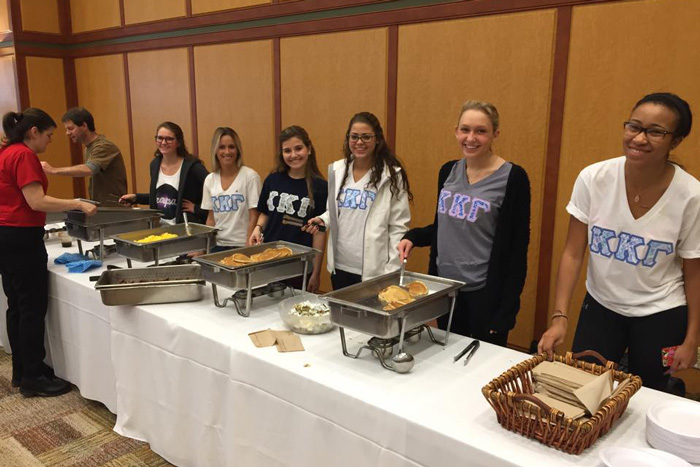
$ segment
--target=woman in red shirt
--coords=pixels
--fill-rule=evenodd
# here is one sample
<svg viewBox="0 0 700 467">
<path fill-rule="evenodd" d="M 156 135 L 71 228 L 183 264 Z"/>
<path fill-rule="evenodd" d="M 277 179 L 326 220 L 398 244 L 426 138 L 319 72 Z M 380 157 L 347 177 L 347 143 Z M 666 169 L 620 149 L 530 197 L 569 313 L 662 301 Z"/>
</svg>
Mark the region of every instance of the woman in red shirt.
<svg viewBox="0 0 700 467">
<path fill-rule="evenodd" d="M 50 116 L 40 109 L 30 108 L 20 113 L 10 112 L 3 116 L 2 124 L 6 140 L 5 144 L 0 150 L 0 271 L 3 288 L 8 300 L 7 328 L 12 354 L 13 369 L 12 382 L 26 396 L 56 396 L 69 391 L 70 387 L 67 382 L 54 376 L 51 368 L 44 364 L 44 320 L 47 309 L 48 287 L 47 253 L 43 241 L 46 212 L 56 212 L 77 209 L 91 215 L 97 211 L 94 205 L 77 200 L 59 199 L 46 195 L 48 182 L 37 155 L 45 152 L 57 124 Z"/>
</svg>

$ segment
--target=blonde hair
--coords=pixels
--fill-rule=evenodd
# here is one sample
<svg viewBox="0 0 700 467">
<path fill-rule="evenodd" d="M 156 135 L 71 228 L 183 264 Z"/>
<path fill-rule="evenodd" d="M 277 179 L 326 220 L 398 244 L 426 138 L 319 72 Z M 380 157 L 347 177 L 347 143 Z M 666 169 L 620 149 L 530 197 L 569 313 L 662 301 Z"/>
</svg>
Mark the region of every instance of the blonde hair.
<svg viewBox="0 0 700 467">
<path fill-rule="evenodd" d="M 494 105 L 486 101 L 468 100 L 462 106 L 458 117 L 457 124 L 458 126 L 461 118 L 464 113 L 469 110 L 475 110 L 480 111 L 488 116 L 492 123 L 493 129 L 494 132 L 498 130 L 500 120 L 498 111 Z"/>
<path fill-rule="evenodd" d="M 236 132 L 236 131 L 229 127 L 218 127 L 215 131 L 212 139 L 211 148 L 211 155 L 213 171 L 219 171 L 220 168 L 217 156 L 216 156 L 220 140 L 224 136 L 230 136 L 234 141 L 237 151 L 237 155 L 236 162 L 238 167 L 242 167 L 243 163 L 242 158 L 243 152 L 240 138 Z"/>
</svg>

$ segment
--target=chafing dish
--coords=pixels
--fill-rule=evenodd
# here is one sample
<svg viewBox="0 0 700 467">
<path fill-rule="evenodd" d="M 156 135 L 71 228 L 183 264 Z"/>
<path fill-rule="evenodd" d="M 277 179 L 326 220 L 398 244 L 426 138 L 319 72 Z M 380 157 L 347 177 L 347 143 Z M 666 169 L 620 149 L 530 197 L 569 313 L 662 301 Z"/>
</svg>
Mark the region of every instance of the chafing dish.
<svg viewBox="0 0 700 467">
<path fill-rule="evenodd" d="M 83 212 L 78 210 L 65 211 L 65 224 L 68 235 L 77 239 L 80 254 L 84 253 L 81 241 L 100 241 L 99 259 L 103 260 L 105 255 L 104 240 L 111 235 L 143 229 L 152 228 L 160 223 L 161 212 L 157 210 L 115 207 L 109 208 L 98 207 L 96 215 L 88 216 Z"/>
<path fill-rule="evenodd" d="M 273 282 L 299 276 L 303 276 L 303 290 L 306 289 L 307 276 L 315 256 L 321 252 L 315 249 L 305 246 L 283 241 L 276 241 L 253 246 L 220 252 L 192 258 L 202 266 L 202 274 L 205 280 L 212 283 L 212 288 L 216 307 L 225 307 L 229 301 L 233 301 L 239 315 L 248 317 L 251 307 L 254 287 L 263 286 Z M 270 248 L 277 248 L 286 246 L 292 250 L 292 255 L 287 257 L 275 259 L 268 261 L 252 263 L 245 266 L 235 267 L 223 265 L 219 261 L 235 253 L 241 253 L 249 256 L 263 251 Z M 238 302 L 238 294 L 219 302 L 217 285 L 232 289 L 246 289 L 245 310 L 242 310 Z"/>
<path fill-rule="evenodd" d="M 196 251 L 209 251 L 215 244 L 215 239 L 218 228 L 199 224 L 191 223 L 187 226 L 182 224 L 164 226 L 154 229 L 129 232 L 110 236 L 116 243 L 117 253 L 127 258 L 127 262 L 131 268 L 131 259 L 143 262 L 154 262 L 157 266 L 160 260 Z M 177 237 L 146 243 L 140 243 L 136 241 L 152 235 L 161 235 L 165 233 L 177 234 Z"/>
<path fill-rule="evenodd" d="M 331 321 L 339 326 L 343 353 L 347 357 L 358 358 L 364 349 L 368 349 L 379 359 L 383 367 L 398 372 L 409 372 L 413 365 L 413 357 L 403 351 L 404 341 L 424 328 L 431 340 L 441 345 L 447 345 L 455 300 L 458 292 L 465 284 L 459 281 L 405 271 L 403 284 L 416 280 L 422 281 L 428 288 L 428 294 L 418 298 L 414 301 L 391 311 L 385 311 L 377 296 L 379 292 L 391 285 L 399 285 L 401 272 L 397 271 L 348 287 L 325 294 L 321 297 L 328 301 L 331 309 Z M 374 336 L 367 345 L 363 346 L 354 354 L 347 352 L 344 327 Z M 448 329 L 443 342 L 436 339 L 430 328 L 423 324 L 449 313 Z M 392 346 L 398 343 L 398 353 L 392 358 L 394 365 L 389 365 L 385 360 L 388 341 Z"/>
<path fill-rule="evenodd" d="M 184 302 L 196 301 L 202 299 L 202 292 L 205 282 L 201 276 L 201 268 L 197 265 L 179 265 L 142 268 L 108 270 L 103 272 L 95 285 L 95 289 L 100 291 L 102 300 L 105 305 L 131 305 Z"/>
</svg>

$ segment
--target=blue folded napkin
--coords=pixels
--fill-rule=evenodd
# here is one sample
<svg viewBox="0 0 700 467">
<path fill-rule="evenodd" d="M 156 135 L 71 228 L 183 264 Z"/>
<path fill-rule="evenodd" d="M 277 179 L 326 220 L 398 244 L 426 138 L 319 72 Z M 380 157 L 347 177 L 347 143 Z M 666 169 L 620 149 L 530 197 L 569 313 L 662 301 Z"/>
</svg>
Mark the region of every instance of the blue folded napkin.
<svg viewBox="0 0 700 467">
<path fill-rule="evenodd" d="M 55 259 L 54 262 L 56 264 L 63 264 L 80 261 L 89 260 L 88 256 L 77 253 L 64 253 Z"/>
<path fill-rule="evenodd" d="M 96 260 L 83 260 L 79 261 L 76 261 L 68 263 L 66 265 L 70 273 L 81 273 L 93 268 L 102 266 L 102 261 Z"/>
</svg>

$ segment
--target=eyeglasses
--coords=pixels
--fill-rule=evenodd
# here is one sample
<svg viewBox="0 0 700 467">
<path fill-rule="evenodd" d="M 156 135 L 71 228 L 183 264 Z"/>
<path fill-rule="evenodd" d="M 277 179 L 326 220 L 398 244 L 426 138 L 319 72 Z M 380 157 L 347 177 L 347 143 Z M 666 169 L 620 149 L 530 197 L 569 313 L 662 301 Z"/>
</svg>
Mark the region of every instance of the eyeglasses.
<svg viewBox="0 0 700 467">
<path fill-rule="evenodd" d="M 167 144 L 174 142 L 176 138 L 174 137 L 169 136 L 165 136 L 157 135 L 155 138 L 155 140 L 159 143 L 169 143 Z"/>
<path fill-rule="evenodd" d="M 360 135 L 356 134 L 350 134 L 348 139 L 352 142 L 358 142 L 356 141 L 361 140 L 365 143 L 369 143 L 377 135 L 371 134 L 364 134 Z"/>
<path fill-rule="evenodd" d="M 645 128 L 633 122 L 624 122 L 623 127 L 626 133 L 631 136 L 635 136 L 641 133 L 644 133 L 647 139 L 655 141 L 660 141 L 664 139 L 667 134 L 673 134 L 673 132 L 657 128 Z"/>
</svg>

